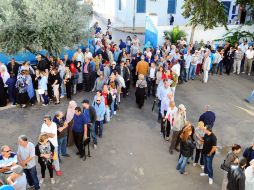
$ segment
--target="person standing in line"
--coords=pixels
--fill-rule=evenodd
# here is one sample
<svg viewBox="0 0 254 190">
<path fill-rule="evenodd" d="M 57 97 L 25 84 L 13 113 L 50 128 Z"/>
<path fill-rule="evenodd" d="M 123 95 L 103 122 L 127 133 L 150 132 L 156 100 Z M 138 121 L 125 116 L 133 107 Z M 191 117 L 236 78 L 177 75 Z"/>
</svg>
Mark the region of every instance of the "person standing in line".
<svg viewBox="0 0 254 190">
<path fill-rule="evenodd" d="M 238 75 L 240 74 L 241 66 L 241 60 L 243 59 L 243 55 L 244 55 L 240 47 L 238 47 L 235 52 L 234 57 L 233 72 L 233 73 L 237 73 Z"/>
<path fill-rule="evenodd" d="M 204 73 L 203 82 L 206 83 L 208 82 L 208 75 L 209 77 L 208 73 L 210 69 L 211 65 L 211 58 L 209 56 L 210 52 L 208 52 L 210 51 L 206 52 L 204 56 L 205 58 L 203 65 L 203 69 Z"/>
<path fill-rule="evenodd" d="M 96 113 L 95 109 L 94 108 L 94 107 L 89 104 L 89 100 L 86 99 L 82 101 L 83 111 L 84 116 L 87 118 L 88 122 L 88 127 L 90 128 L 90 132 L 92 137 L 94 148 L 95 150 L 97 147 L 97 139 L 95 129 Z M 97 96 L 100 97 L 102 96 Z"/>
<path fill-rule="evenodd" d="M 53 119 L 53 122 L 56 123 L 57 127 L 58 139 L 58 154 L 60 164 L 61 162 L 61 156 L 66 157 L 70 157 L 70 156 L 67 152 L 67 142 L 68 128 L 68 124 L 65 119 L 63 112 L 59 111 L 57 111 Z"/>
<path fill-rule="evenodd" d="M 181 103 L 178 107 L 178 110 L 175 117 L 174 123 L 171 128 L 171 129 L 173 132 L 172 137 L 171 144 L 169 148 L 169 153 L 172 154 L 173 154 L 173 150 L 176 150 L 176 142 L 178 137 L 180 133 L 180 132 L 184 126 L 185 124 L 186 126 L 186 109 L 184 105 L 182 104 Z"/>
<path fill-rule="evenodd" d="M 143 54 L 141 57 L 141 61 L 138 62 L 136 68 L 136 75 L 140 76 L 138 75 L 143 74 L 146 80 L 146 78 L 148 73 L 149 67 L 148 63 L 145 61 L 145 57 Z"/>
<path fill-rule="evenodd" d="M 243 158 L 244 156 L 247 160 L 247 166 L 251 165 L 250 164 L 250 161 L 254 159 L 254 138 L 252 144 L 252 145 L 246 148 L 243 153 Z"/>
<path fill-rule="evenodd" d="M 51 120 L 51 116 L 47 115 L 45 115 L 44 118 L 44 123 L 42 125 L 41 130 L 41 134 L 47 134 L 48 136 L 48 140 L 53 144 L 55 153 L 54 153 L 55 155 L 53 164 L 54 164 L 57 176 L 61 176 L 62 174 L 62 173 L 60 169 L 58 153 L 58 149 L 57 132 L 57 127 L 56 123 L 55 123 Z"/>
<path fill-rule="evenodd" d="M 203 121 L 205 126 L 209 126 L 208 125 L 212 127 L 214 126 L 214 124 L 216 117 L 214 112 L 210 111 L 210 105 L 205 105 L 204 109 L 204 113 L 200 116 L 199 121 Z"/>
<path fill-rule="evenodd" d="M 84 115 L 83 115 L 80 107 L 76 107 L 75 110 L 75 114 L 73 120 L 73 126 L 72 130 L 75 144 L 78 150 L 77 155 L 80 155 L 80 158 L 83 158 L 85 156 L 84 151 L 83 142 L 86 138 L 87 140 L 87 123 L 88 123 Z"/>
<path fill-rule="evenodd" d="M 228 179 L 227 176 L 229 171 L 231 167 L 231 166 L 238 165 L 239 161 L 239 157 L 238 157 L 241 150 L 241 146 L 236 144 L 234 144 L 231 148 L 232 150 L 227 154 L 226 159 L 225 159 L 223 164 L 224 170 L 224 175 L 222 183 L 222 190 L 227 190 Z"/>
<path fill-rule="evenodd" d="M 135 94 L 136 98 L 136 103 L 140 109 L 143 107 L 145 98 L 146 91 L 147 85 L 147 81 L 146 83 L 145 76 L 143 74 L 139 74 L 138 78 L 140 79 L 138 81 L 137 79 L 136 86 L 136 90 Z"/>
<path fill-rule="evenodd" d="M 195 145 L 193 141 L 191 136 L 192 134 L 192 129 L 191 127 L 187 127 L 183 129 L 183 131 L 180 136 L 181 141 L 180 144 L 180 158 L 176 167 L 177 170 L 180 170 L 180 173 L 186 175 L 188 175 L 188 172 L 185 171 L 186 166 L 189 158 L 193 155 L 193 150 L 195 149 Z"/>
<path fill-rule="evenodd" d="M 244 158 L 240 158 L 239 160 L 239 164 L 237 166 L 233 165 L 231 166 L 229 171 L 227 175 L 228 179 L 227 190 L 246 190 L 245 187 L 245 176 L 244 169 L 246 165 L 246 159 Z"/>
<path fill-rule="evenodd" d="M 199 174 L 201 175 L 199 176 L 208 176 L 209 178 L 209 184 L 212 185 L 213 183 L 213 169 L 212 162 L 213 164 L 213 159 L 215 155 L 217 147 L 217 138 L 213 132 L 212 131 L 212 127 L 210 126 L 206 126 L 204 140 L 203 152 L 204 164 L 204 172 Z"/>
<path fill-rule="evenodd" d="M 250 48 L 245 52 L 246 57 L 246 61 L 244 71 L 245 69 L 246 75 L 247 73 L 249 77 L 252 70 L 252 65 L 254 58 L 254 51 L 252 46 L 248 47 Z"/>
<path fill-rule="evenodd" d="M 24 172 L 26 176 L 27 182 L 29 186 L 34 188 L 36 190 L 40 189 L 39 181 L 37 175 L 36 163 L 35 158 L 35 147 L 33 143 L 29 142 L 27 137 L 24 135 L 22 135 L 18 137 L 18 142 L 19 144 L 17 154 L 19 164 L 23 167 Z"/>
<path fill-rule="evenodd" d="M 205 127 L 203 122 L 201 120 L 199 123 L 198 121 L 198 126 L 196 127 L 194 137 L 196 144 L 196 149 L 195 160 L 193 164 L 193 165 L 195 168 L 197 164 L 200 159 L 200 165 L 203 170 L 204 168 L 204 164 L 202 151 L 203 149 L 203 145 L 204 141 L 203 138 L 205 134 Z"/>
<path fill-rule="evenodd" d="M 50 143 L 49 138 L 47 134 L 41 134 L 39 138 L 39 141 L 35 148 L 35 153 L 38 157 L 38 163 L 40 164 L 41 170 L 41 177 L 40 184 L 43 184 L 45 179 L 45 174 L 46 168 L 48 168 L 50 176 L 51 182 L 53 184 L 55 184 L 55 180 L 53 177 L 53 166 L 52 168 L 54 152 L 55 148 L 51 142 Z"/>
<path fill-rule="evenodd" d="M 100 138 L 102 138 L 103 129 L 103 125 L 104 117 L 106 112 L 106 108 L 104 103 L 101 101 L 101 97 L 97 97 L 96 102 L 94 105 L 94 106 L 96 113 L 95 129 L 96 133 L 99 137 Z"/>
<path fill-rule="evenodd" d="M 23 171 L 23 168 L 21 166 L 17 165 L 11 168 L 11 169 L 13 173 L 7 178 L 7 183 L 13 187 L 14 187 L 15 190 L 26 190 L 27 183 L 26 176 Z"/>
</svg>

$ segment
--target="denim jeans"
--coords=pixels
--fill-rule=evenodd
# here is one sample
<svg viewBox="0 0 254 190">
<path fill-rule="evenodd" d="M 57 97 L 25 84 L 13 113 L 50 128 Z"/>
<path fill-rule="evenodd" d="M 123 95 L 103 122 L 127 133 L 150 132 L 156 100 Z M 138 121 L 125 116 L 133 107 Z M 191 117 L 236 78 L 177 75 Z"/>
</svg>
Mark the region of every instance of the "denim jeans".
<svg viewBox="0 0 254 190">
<path fill-rule="evenodd" d="M 65 88 L 64 81 L 62 81 L 61 86 L 61 96 L 65 96 L 66 94 Z"/>
<path fill-rule="evenodd" d="M 204 173 L 208 174 L 209 178 L 213 178 L 213 170 L 212 163 L 214 155 L 214 154 L 210 156 L 209 156 L 205 154 L 203 155 L 204 163 Z"/>
<path fill-rule="evenodd" d="M 218 75 L 218 71 L 220 75 L 222 75 L 223 67 L 223 61 L 220 61 L 218 65 L 217 66 L 217 73 Z"/>
<path fill-rule="evenodd" d="M 26 176 L 27 182 L 29 186 L 34 186 L 34 189 L 36 190 L 40 189 L 39 180 L 38 181 L 36 166 L 33 167 L 29 169 L 24 169 L 24 172 Z"/>
<path fill-rule="evenodd" d="M 185 170 L 189 157 L 184 157 L 182 154 L 180 158 L 178 161 L 178 163 L 176 167 L 177 170 L 180 170 L 181 175 L 182 174 L 186 171 Z"/>
<path fill-rule="evenodd" d="M 58 138 L 58 155 L 60 159 L 60 155 L 66 155 L 67 153 L 67 136 L 63 137 Z"/>
<path fill-rule="evenodd" d="M 189 80 L 189 74 L 190 68 L 185 68 L 185 75 L 184 80 L 187 80 L 185 81 Z"/>
<path fill-rule="evenodd" d="M 189 73 L 189 79 L 192 78 L 190 79 L 195 79 L 196 75 L 196 70 L 197 66 L 196 65 L 192 65 L 191 63 Z"/>
<path fill-rule="evenodd" d="M 102 137 L 103 129 L 103 121 L 96 121 L 95 124 L 95 130 L 97 134 L 100 138 Z"/>
<path fill-rule="evenodd" d="M 46 93 L 42 94 L 42 97 L 44 101 L 44 104 L 47 104 L 45 105 L 49 104 L 48 96 L 46 95 L 44 94 Z"/>
<path fill-rule="evenodd" d="M 97 145 L 97 139 L 95 129 L 95 125 L 96 124 L 92 123 L 90 124 L 89 125 L 90 129 L 90 133 L 93 141 L 93 144 Z"/>
<path fill-rule="evenodd" d="M 110 106 L 110 116 L 112 117 L 114 113 L 115 109 L 115 100 L 114 98 Z"/>
</svg>

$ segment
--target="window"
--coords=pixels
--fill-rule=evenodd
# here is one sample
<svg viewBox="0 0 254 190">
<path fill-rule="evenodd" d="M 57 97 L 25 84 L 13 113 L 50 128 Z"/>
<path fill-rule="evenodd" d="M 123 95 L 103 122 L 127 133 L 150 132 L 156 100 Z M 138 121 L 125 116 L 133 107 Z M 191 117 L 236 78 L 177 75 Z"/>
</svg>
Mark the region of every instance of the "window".
<svg viewBox="0 0 254 190">
<path fill-rule="evenodd" d="M 223 4 L 225 13 L 228 18 L 229 14 L 231 3 L 230 1 L 222 1 L 221 3 Z"/>
<path fill-rule="evenodd" d="M 176 1 L 178 0 L 168 0 L 168 6 L 167 13 L 170 14 L 175 14 L 176 12 L 176 6 L 177 2 Z"/>
<path fill-rule="evenodd" d="M 145 13 L 146 11 L 146 0 L 137 0 L 137 13 Z"/>
<path fill-rule="evenodd" d="M 119 10 L 121 10 L 122 2 L 121 1 L 123 0 L 119 0 Z"/>
</svg>

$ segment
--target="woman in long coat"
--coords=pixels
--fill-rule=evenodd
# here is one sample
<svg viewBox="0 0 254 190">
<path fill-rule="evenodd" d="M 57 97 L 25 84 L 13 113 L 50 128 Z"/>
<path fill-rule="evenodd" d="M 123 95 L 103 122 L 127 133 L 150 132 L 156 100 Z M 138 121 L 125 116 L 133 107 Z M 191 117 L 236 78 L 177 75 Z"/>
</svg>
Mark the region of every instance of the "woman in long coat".
<svg viewBox="0 0 254 190">
<path fill-rule="evenodd" d="M 77 107 L 77 103 L 75 101 L 71 100 L 69 103 L 66 114 L 66 121 L 68 124 L 68 146 L 72 146 L 74 143 L 73 135 L 72 131 L 73 125 L 73 119 L 75 112 L 75 108 Z"/>
<path fill-rule="evenodd" d="M 143 107 L 145 98 L 146 90 L 145 90 L 147 87 L 147 83 L 143 74 L 141 74 L 138 76 L 139 80 L 137 80 L 136 85 L 136 90 L 135 94 L 136 98 L 136 102 L 139 108 L 141 109 Z"/>
</svg>

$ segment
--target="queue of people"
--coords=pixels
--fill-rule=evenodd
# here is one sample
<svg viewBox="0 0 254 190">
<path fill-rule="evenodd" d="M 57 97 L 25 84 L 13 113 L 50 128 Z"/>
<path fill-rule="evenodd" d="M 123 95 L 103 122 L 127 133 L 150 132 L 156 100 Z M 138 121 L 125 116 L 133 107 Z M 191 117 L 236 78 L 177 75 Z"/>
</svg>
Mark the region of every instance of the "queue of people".
<svg viewBox="0 0 254 190">
<path fill-rule="evenodd" d="M 36 189 L 40 189 L 40 185 L 44 183 L 47 169 L 48 169 L 51 183 L 55 185 L 54 169 L 58 177 L 62 175 L 61 166 L 62 158 L 72 156 L 67 152 L 67 147 L 76 144 L 77 154 L 81 159 L 86 160 L 90 155 L 89 143 L 93 142 L 93 147 L 96 151 L 98 144 L 98 138 L 103 138 L 104 124 L 110 122 L 111 118 L 116 115 L 121 103 L 122 99 L 129 97 L 131 82 L 135 88 L 136 105 L 141 110 L 146 99 L 152 96 L 158 103 L 158 121 L 160 125 L 162 138 L 170 142 L 169 150 L 170 156 L 179 152 L 179 159 L 175 168 L 183 175 L 188 175 L 186 168 L 188 163 L 195 153 L 194 167 L 201 166 L 200 176 L 207 176 L 209 185 L 213 185 L 213 159 L 216 153 L 217 138 L 213 131 L 216 118 L 215 113 L 211 111 L 209 105 L 205 106 L 204 112 L 200 117 L 197 126 L 187 120 L 186 107 L 182 104 L 176 105 L 177 88 L 179 84 L 192 80 L 202 73 L 202 81 L 207 84 L 209 76 L 222 75 L 224 69 L 229 76 L 233 67 L 235 73 L 240 74 L 241 64 L 245 68 L 244 72 L 250 75 L 254 52 L 252 46 L 248 47 L 246 41 L 239 46 L 230 47 L 229 43 L 221 44 L 217 47 L 209 42 L 205 43 L 187 44 L 183 38 L 176 44 L 172 44 L 167 37 L 163 46 L 155 48 L 150 46 L 141 47 L 139 40 L 135 34 L 132 40 L 130 35 L 125 42 L 121 39 L 117 45 L 113 40 L 109 29 L 104 35 L 97 22 L 93 27 L 94 31 L 92 43 L 84 49 L 79 48 L 70 60 L 66 54 L 63 59 L 37 55 L 37 67 L 32 67 L 28 62 L 24 62 L 20 67 L 13 58 L 7 66 L 0 62 L 0 96 L 0 106 L 6 106 L 9 101 L 13 105 L 18 105 L 23 108 L 37 104 L 45 106 L 52 102 L 56 105 L 64 98 L 70 99 L 66 114 L 59 110 L 52 118 L 49 114 L 44 117 L 38 142 L 36 145 L 28 141 L 27 137 L 23 135 L 18 138 L 19 146 L 17 153 L 11 152 L 10 146 L 4 145 L 1 150 L 0 163 L 1 183 L 8 184 L 16 189 L 24 189 L 27 185 Z M 243 161 L 229 161 L 234 164 L 227 172 L 227 188 L 231 190 L 234 168 L 235 166 L 240 172 L 245 166 Z M 82 91 L 96 93 L 92 101 L 85 99 L 81 102 L 81 106 L 72 100 L 76 93 Z M 41 180 L 37 178 L 36 161 L 36 155 L 41 169 Z M 244 153 L 250 165 L 254 157 L 254 153 Z M 246 176 L 245 184 L 253 184 Z M 251 169 L 245 170 L 250 174 Z M 236 148 L 231 150 L 236 153 Z"/>
</svg>

